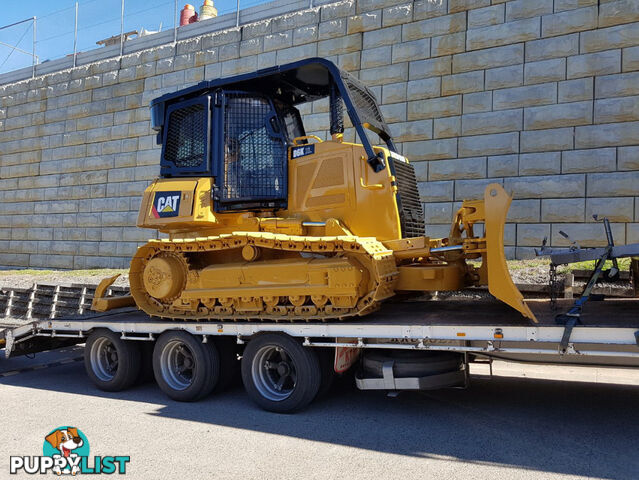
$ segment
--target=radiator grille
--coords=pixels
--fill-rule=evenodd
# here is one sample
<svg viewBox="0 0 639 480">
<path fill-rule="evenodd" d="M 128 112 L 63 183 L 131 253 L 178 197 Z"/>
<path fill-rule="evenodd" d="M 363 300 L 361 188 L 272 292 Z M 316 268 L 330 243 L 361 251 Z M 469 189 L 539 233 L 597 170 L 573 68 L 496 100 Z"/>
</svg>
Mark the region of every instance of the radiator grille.
<svg viewBox="0 0 639 480">
<path fill-rule="evenodd" d="M 398 190 L 398 195 L 400 203 L 400 209 L 399 213 L 403 239 L 404 238 L 416 237 L 425 235 L 425 225 L 422 205 L 420 201 L 414 169 L 411 164 L 393 159 L 388 159 L 393 162 Z"/>
</svg>

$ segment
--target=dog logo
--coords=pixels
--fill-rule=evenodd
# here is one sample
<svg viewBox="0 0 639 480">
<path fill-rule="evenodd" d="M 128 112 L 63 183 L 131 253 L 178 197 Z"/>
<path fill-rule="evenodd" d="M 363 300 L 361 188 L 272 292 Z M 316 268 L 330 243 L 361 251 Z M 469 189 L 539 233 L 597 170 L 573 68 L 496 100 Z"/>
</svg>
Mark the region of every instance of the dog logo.
<svg viewBox="0 0 639 480">
<path fill-rule="evenodd" d="M 168 191 L 166 192 L 156 192 L 154 198 L 152 209 L 152 213 L 155 218 L 173 217 L 178 216 L 179 212 L 181 193 L 180 191 Z"/>
<path fill-rule="evenodd" d="M 69 474 L 76 475 L 80 470 L 81 457 L 87 457 L 89 454 L 89 446 L 88 441 L 82 432 L 78 429 L 74 427 L 59 427 L 45 436 L 45 441 L 43 447 L 43 452 L 45 456 L 51 456 L 54 460 L 53 472 L 59 475 L 64 474 Z"/>
</svg>

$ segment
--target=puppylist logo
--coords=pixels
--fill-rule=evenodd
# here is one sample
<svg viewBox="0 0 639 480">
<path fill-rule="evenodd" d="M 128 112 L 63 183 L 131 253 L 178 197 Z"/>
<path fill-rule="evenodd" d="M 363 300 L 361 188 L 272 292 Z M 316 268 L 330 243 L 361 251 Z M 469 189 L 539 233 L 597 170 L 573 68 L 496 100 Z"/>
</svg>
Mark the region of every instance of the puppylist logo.
<svg viewBox="0 0 639 480">
<path fill-rule="evenodd" d="M 99 474 L 126 474 L 126 468 L 130 460 L 130 456 L 96 456 L 91 460 L 89 456 L 89 442 L 83 432 L 76 427 L 62 426 L 53 430 L 44 437 L 43 450 L 43 456 L 10 456 L 10 473 L 14 474 L 23 471 L 29 474 L 45 474 L 51 472 L 58 475 Z"/>
</svg>

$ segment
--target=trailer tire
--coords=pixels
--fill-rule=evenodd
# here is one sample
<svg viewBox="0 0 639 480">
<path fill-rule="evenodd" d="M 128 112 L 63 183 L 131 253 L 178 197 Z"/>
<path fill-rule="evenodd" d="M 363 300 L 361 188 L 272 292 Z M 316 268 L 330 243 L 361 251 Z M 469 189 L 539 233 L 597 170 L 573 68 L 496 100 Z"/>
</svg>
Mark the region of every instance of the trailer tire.
<svg viewBox="0 0 639 480">
<path fill-rule="evenodd" d="M 381 350 L 365 353 L 362 360 L 362 370 L 366 377 L 371 378 L 383 378 L 382 368 L 384 363 L 390 361 L 394 361 L 393 370 L 393 375 L 398 378 L 422 377 L 459 370 L 464 358 L 461 354 L 450 352 L 397 350 L 388 352 Z"/>
<path fill-rule="evenodd" d="M 166 331 L 158 338 L 153 353 L 153 370 L 156 381 L 161 390 L 170 398 L 177 401 L 188 402 L 200 400 L 211 393 L 218 382 L 220 369 L 220 362 L 217 350 L 214 344 L 203 343 L 191 334 L 181 331 Z"/>
<path fill-rule="evenodd" d="M 139 346 L 132 341 L 125 341 L 117 334 L 107 329 L 99 329 L 93 331 L 89 336 L 85 346 L 84 357 L 85 369 L 90 379 L 100 390 L 113 392 L 123 390 L 133 385 L 136 381 L 140 372 L 141 354 Z"/>
<path fill-rule="evenodd" d="M 321 381 L 321 368 L 317 355 L 312 349 L 303 347 L 299 341 L 285 334 L 277 333 L 265 333 L 257 336 L 251 340 L 245 348 L 241 364 L 242 379 L 246 390 L 250 398 L 261 407 L 266 410 L 278 413 L 290 413 L 305 408 L 317 395 Z"/>
</svg>

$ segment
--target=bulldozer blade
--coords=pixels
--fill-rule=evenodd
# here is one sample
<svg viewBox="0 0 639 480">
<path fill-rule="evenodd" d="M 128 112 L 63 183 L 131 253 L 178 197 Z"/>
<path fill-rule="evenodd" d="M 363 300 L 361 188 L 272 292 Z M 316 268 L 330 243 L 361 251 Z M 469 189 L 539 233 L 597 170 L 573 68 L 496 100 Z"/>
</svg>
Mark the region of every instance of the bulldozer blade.
<svg viewBox="0 0 639 480">
<path fill-rule="evenodd" d="M 486 261 L 489 292 L 495 297 L 518 311 L 524 316 L 537 323 L 536 317 L 525 302 L 521 293 L 515 285 L 510 275 L 504 253 L 504 230 L 507 213 L 511 204 L 512 198 L 502 187 L 496 184 L 491 184 L 486 187 L 484 195 L 486 251 Z"/>
<path fill-rule="evenodd" d="M 108 289 L 121 274 L 117 274 L 115 275 L 101 280 L 95 292 L 91 307 L 91 310 L 100 312 L 104 312 L 112 309 L 126 307 L 135 305 L 135 301 L 131 295 L 127 295 L 111 297 L 104 296 Z"/>
</svg>

